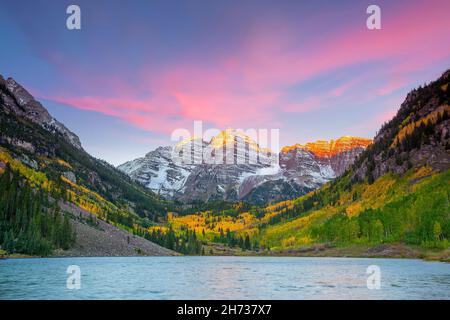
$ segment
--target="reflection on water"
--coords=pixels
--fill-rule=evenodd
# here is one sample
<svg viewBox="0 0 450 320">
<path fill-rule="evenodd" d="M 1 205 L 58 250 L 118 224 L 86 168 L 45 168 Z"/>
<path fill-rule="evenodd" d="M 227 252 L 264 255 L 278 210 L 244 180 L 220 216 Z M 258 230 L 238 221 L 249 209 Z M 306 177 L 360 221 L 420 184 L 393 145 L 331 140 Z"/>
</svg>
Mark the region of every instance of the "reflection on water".
<svg viewBox="0 0 450 320">
<path fill-rule="evenodd" d="M 0 299 L 450 299 L 450 264 L 412 260 L 386 259 L 270 257 L 115 257 L 113 258 L 65 258 L 0 260 Z M 69 265 L 78 265 L 81 269 L 81 290 L 66 289 L 66 270 Z M 378 265 L 381 269 L 381 290 L 369 290 L 366 285 L 367 277 L 366 270 L 369 265 Z"/>
</svg>

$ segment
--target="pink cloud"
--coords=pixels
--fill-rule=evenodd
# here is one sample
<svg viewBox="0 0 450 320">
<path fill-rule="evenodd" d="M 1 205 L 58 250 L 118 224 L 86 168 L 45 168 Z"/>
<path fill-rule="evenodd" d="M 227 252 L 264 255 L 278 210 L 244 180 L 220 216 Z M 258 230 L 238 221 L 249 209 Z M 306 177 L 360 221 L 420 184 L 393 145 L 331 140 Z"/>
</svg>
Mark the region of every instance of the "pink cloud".
<svg viewBox="0 0 450 320">
<path fill-rule="evenodd" d="M 335 88 L 331 91 L 330 95 L 334 97 L 339 97 L 346 93 L 348 90 L 360 81 L 360 79 L 353 79 Z"/>
<path fill-rule="evenodd" d="M 310 97 L 310 98 L 303 100 L 305 101 L 294 103 L 290 103 L 286 104 L 283 108 L 283 111 L 291 113 L 299 113 L 308 112 L 316 109 L 323 105 L 322 101 L 323 100 L 318 97 Z"/>
<path fill-rule="evenodd" d="M 381 95 L 387 95 L 403 87 L 408 84 L 408 81 L 401 77 L 394 77 L 396 78 L 392 78 L 387 84 L 382 87 L 378 89 L 377 93 Z"/>
<path fill-rule="evenodd" d="M 152 101 L 144 101 L 125 99 L 118 99 L 95 97 L 68 98 L 64 97 L 41 97 L 50 100 L 76 108 L 84 110 L 99 112 L 111 116 L 119 118 L 144 130 L 158 132 L 168 134 L 176 127 L 183 127 L 187 125 L 187 121 L 176 119 L 178 113 L 174 111 L 172 105 L 168 105 L 168 107 L 164 109 L 164 103 L 156 104 Z"/>
<path fill-rule="evenodd" d="M 253 95 L 232 95 L 225 93 L 218 92 L 206 94 L 196 93 L 189 93 L 175 92 L 174 94 L 180 103 L 181 109 L 181 116 L 193 120 L 201 120 L 209 122 L 223 128 L 229 126 L 240 126 L 250 123 L 254 125 L 260 125 L 266 123 L 271 120 L 269 109 L 276 104 L 278 97 L 278 93 L 261 93 Z"/>
<path fill-rule="evenodd" d="M 364 23 L 359 27 L 337 30 L 312 46 L 292 46 L 299 40 L 295 30 L 285 29 L 281 32 L 272 32 L 267 28 L 249 34 L 248 41 L 234 53 L 216 57 L 213 63 L 179 63 L 159 69 L 142 67 L 139 84 L 134 86 L 117 77 L 109 78 L 96 75 L 87 78 L 84 71 L 64 70 L 76 76 L 78 83 L 94 88 L 99 86 L 110 88 L 111 95 L 77 97 L 66 94 L 48 98 L 77 108 L 95 111 L 119 118 L 145 130 L 168 133 L 176 127 L 185 126 L 193 120 L 202 120 L 221 128 L 229 126 L 240 127 L 271 126 L 280 112 L 310 112 L 333 104 L 333 98 L 346 96 L 360 79 L 353 79 L 318 97 L 303 97 L 298 103 L 289 97 L 288 89 L 292 86 L 338 69 L 363 63 L 377 62 L 388 68 L 397 67 L 386 71 L 385 76 L 387 83 L 368 95 L 375 96 L 388 94 L 407 85 L 411 79 L 406 74 L 426 67 L 434 61 L 447 58 L 450 54 L 450 45 L 447 40 L 450 21 L 447 16 L 450 11 L 450 2 L 444 1 L 432 6 L 427 2 L 410 4 L 395 16 L 388 16 L 383 19 L 383 30 L 367 31 Z M 60 66 L 60 57 L 54 53 L 51 57 Z M 149 98 L 140 98 L 142 92 L 151 93 Z M 88 78 L 94 79 L 90 84 Z"/>
</svg>

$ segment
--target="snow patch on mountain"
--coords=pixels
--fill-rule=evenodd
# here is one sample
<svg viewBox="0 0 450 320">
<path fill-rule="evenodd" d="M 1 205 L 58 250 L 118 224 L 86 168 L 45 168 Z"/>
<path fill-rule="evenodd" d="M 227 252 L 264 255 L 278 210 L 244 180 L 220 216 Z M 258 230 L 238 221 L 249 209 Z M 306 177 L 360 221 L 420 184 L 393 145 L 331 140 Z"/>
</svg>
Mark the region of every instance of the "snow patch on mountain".
<svg viewBox="0 0 450 320">
<path fill-rule="evenodd" d="M 225 158 L 233 157 L 240 160 L 240 164 L 210 164 L 199 161 L 195 164 L 182 164 L 172 159 L 173 148 L 169 146 L 165 147 L 160 147 L 148 153 L 145 157 L 136 159 L 119 166 L 119 169 L 157 193 L 170 199 L 176 199 L 186 202 L 197 200 L 207 201 L 212 200 L 221 200 L 236 201 L 248 198 L 256 198 L 258 202 L 270 202 L 287 196 L 279 193 L 290 189 L 289 197 L 299 196 L 304 193 L 317 188 L 342 174 L 354 161 L 359 154 L 364 150 L 366 141 L 359 138 L 351 139 L 347 137 L 330 142 L 321 141 L 316 143 L 310 143 L 305 146 L 299 145 L 283 148 L 278 157 L 278 163 L 273 163 L 270 153 L 264 153 L 266 158 L 259 156 L 259 146 L 249 138 L 235 131 L 229 129 L 212 138 L 209 143 L 198 139 L 187 140 L 177 144 L 175 150 L 182 147 L 188 159 L 199 159 L 193 148 L 201 146 L 201 150 L 220 150 L 226 146 Z M 258 152 L 258 158 L 265 161 L 249 164 L 249 155 L 254 156 L 251 152 Z M 239 149 L 246 145 L 246 150 Z M 237 149 L 227 148 L 231 146 Z"/>
</svg>

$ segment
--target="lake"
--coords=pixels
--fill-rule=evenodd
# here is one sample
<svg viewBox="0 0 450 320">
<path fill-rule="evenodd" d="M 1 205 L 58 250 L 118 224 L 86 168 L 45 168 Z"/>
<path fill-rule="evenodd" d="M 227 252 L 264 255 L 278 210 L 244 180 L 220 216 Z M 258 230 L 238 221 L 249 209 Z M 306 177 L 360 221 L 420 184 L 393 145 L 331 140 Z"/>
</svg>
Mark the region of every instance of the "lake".
<svg viewBox="0 0 450 320">
<path fill-rule="evenodd" d="M 124 257 L 16 259 L 0 260 L 0 299 L 450 299 L 450 264 L 417 260 L 401 259 L 323 258 L 284 257 Z M 80 275 L 80 289 L 68 289 L 66 283 L 68 277 L 67 268 L 71 265 L 79 266 Z M 366 273 L 369 266 L 379 271 L 372 274 Z M 367 277 L 376 277 L 374 282 L 369 280 L 370 290 L 367 284 Z"/>
</svg>

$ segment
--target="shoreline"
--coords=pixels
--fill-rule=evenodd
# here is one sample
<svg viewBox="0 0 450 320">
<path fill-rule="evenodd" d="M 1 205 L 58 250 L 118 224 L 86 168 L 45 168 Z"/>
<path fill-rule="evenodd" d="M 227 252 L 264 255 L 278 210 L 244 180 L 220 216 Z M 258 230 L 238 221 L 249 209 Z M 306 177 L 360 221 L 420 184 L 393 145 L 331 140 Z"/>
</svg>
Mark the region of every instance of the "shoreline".
<svg viewBox="0 0 450 320">
<path fill-rule="evenodd" d="M 435 261 L 439 262 L 450 263 L 450 249 L 445 249 L 441 250 L 435 249 L 428 249 L 417 247 L 408 246 L 403 244 L 391 244 L 387 245 L 381 245 L 373 247 L 360 245 L 356 245 L 345 247 L 332 247 L 321 245 L 303 248 L 272 251 L 256 252 L 240 252 L 232 251 L 226 252 L 224 251 L 217 254 L 197 255 L 189 255 L 199 257 L 231 256 L 238 257 L 307 257 L 330 258 L 358 258 L 381 259 L 417 259 L 427 261 Z M 56 254 L 48 256 L 35 256 L 23 254 L 1 255 L 0 260 L 13 259 L 27 259 L 50 258 L 96 258 L 119 257 L 169 257 L 174 255 L 95 255 L 93 256 Z M 184 256 L 180 254 L 179 257 Z"/>
</svg>

